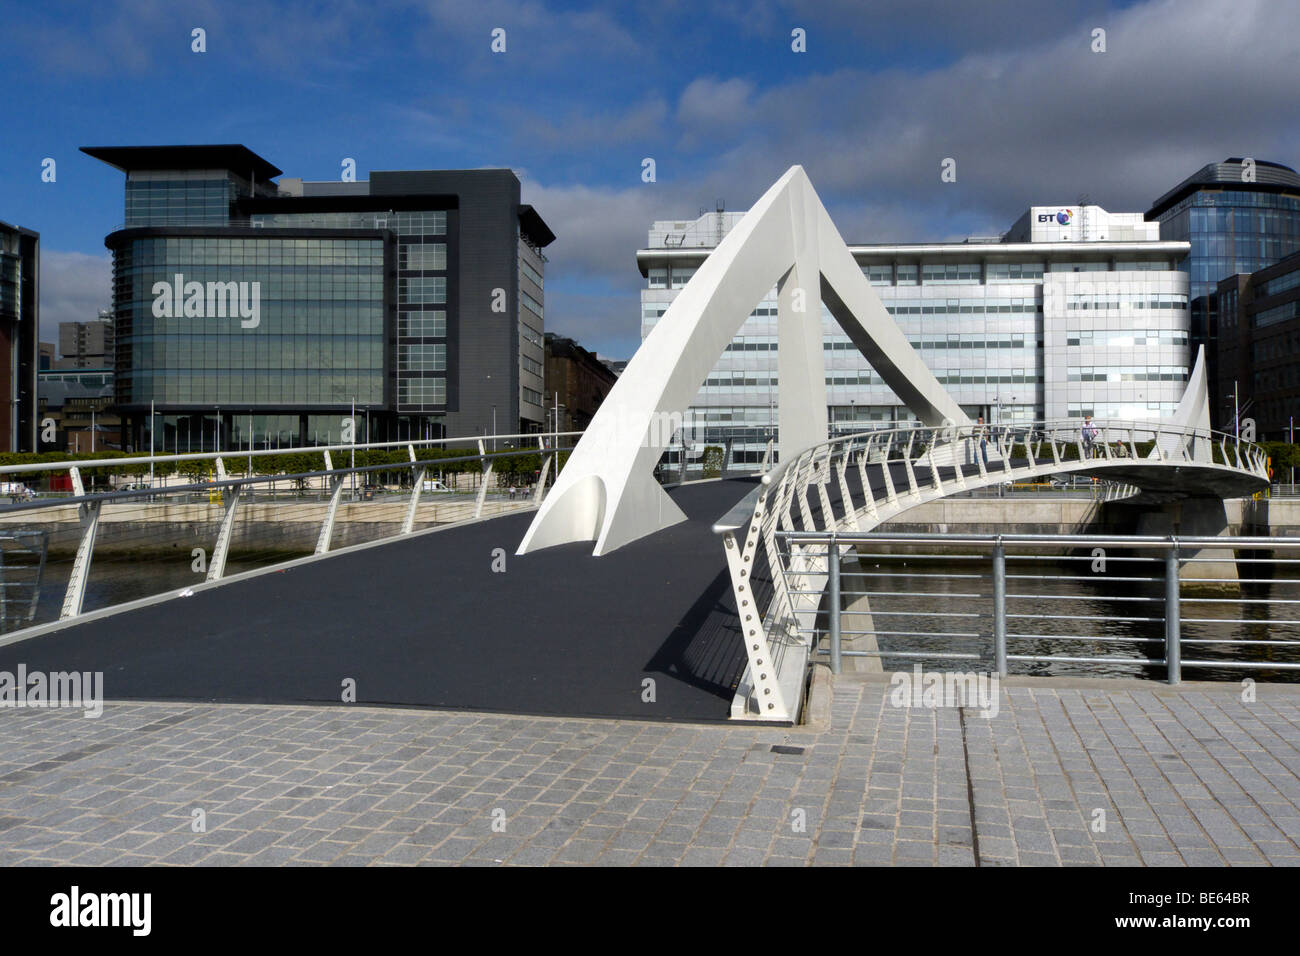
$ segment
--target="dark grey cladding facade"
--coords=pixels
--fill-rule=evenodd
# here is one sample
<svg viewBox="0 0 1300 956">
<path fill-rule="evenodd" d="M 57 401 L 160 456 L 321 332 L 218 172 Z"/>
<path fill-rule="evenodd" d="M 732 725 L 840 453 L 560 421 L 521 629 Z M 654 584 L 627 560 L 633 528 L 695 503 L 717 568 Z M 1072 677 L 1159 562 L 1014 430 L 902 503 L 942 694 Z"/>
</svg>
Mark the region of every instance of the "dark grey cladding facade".
<svg viewBox="0 0 1300 956">
<path fill-rule="evenodd" d="M 517 248 L 520 202 L 520 182 L 510 170 L 496 170 L 371 172 L 369 197 L 427 195 L 446 195 L 457 197 L 456 229 L 449 223 L 449 272 L 458 276 L 448 317 L 448 351 L 458 359 L 448 369 L 446 428 L 449 436 L 493 433 L 493 406 L 496 410 L 496 432 L 514 431 L 523 417 L 520 409 Z M 504 290 L 504 311 L 492 311 L 495 289 Z M 450 268 L 453 255 L 457 268 Z"/>
</svg>

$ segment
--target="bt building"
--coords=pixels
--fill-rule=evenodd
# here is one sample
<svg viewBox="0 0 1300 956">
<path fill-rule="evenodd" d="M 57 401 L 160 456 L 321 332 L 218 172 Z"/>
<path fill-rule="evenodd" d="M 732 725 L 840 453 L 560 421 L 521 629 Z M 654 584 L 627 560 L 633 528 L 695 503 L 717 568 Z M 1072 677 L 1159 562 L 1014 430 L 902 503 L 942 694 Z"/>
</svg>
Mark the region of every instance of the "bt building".
<svg viewBox="0 0 1300 956">
<path fill-rule="evenodd" d="M 926 364 L 969 415 L 997 424 L 1090 416 L 1140 421 L 1170 414 L 1181 397 L 1195 356 L 1189 345 L 1187 273 L 1178 269 L 1189 248 L 1187 241 L 1162 241 L 1157 223 L 1146 223 L 1141 213 L 1112 214 L 1097 206 L 1034 206 L 1002 236 L 943 243 L 848 246 L 867 279 Z M 754 309 L 706 379 L 682 428 L 693 459 L 707 443 L 730 447 L 732 463 L 758 462 L 777 426 L 777 296 L 774 288 Z M 636 261 L 647 282 L 642 294 L 642 336 L 648 335 L 695 271 L 744 214 L 718 211 L 689 221 L 656 221 Z M 915 418 L 868 363 L 823 306 L 822 319 L 829 423 L 833 433 L 860 430 L 874 423 Z"/>
<path fill-rule="evenodd" d="M 536 211 L 520 201 L 520 181 L 507 169 L 373 172 L 368 182 L 310 182 L 282 177 L 281 170 L 240 144 L 206 146 L 86 147 L 82 151 L 125 172 L 125 223 L 104 240 L 114 259 L 115 388 L 127 445 L 149 448 L 151 415 L 158 450 L 339 443 L 344 419 L 355 411 L 357 440 L 383 441 L 543 430 L 544 247 L 555 238 Z"/>
</svg>

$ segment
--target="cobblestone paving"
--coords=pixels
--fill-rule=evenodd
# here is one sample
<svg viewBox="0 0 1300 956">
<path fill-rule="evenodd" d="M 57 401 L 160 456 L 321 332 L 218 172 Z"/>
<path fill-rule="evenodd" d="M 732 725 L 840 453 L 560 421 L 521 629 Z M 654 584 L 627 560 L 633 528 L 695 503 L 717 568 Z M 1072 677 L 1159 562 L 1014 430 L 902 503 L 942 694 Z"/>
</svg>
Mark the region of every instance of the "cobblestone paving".
<svg viewBox="0 0 1300 956">
<path fill-rule="evenodd" d="M 847 676 L 836 679 L 829 728 L 792 730 L 358 708 L 109 703 L 99 720 L 71 710 L 0 710 L 0 864 L 380 864 L 901 865 L 1300 864 L 1300 688 L 1259 685 L 1257 702 L 1241 703 L 1235 684 L 1179 690 L 1119 681 L 1082 688 L 1051 681 L 1004 687 L 1000 712 L 989 720 L 973 709 L 895 709 L 880 676 Z M 196 810 L 202 810 L 206 829 L 195 833 Z"/>
</svg>

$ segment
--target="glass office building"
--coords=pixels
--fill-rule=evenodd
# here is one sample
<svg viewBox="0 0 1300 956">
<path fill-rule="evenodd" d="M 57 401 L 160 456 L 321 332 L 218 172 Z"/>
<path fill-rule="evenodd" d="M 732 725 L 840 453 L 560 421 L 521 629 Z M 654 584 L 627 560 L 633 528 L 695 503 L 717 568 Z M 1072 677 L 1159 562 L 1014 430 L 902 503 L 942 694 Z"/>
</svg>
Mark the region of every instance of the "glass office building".
<svg viewBox="0 0 1300 956">
<path fill-rule="evenodd" d="M 375 172 L 369 181 L 316 183 L 282 177 L 280 170 L 242 146 L 85 148 L 85 152 L 126 172 L 125 224 L 105 239 L 114 256 L 115 386 L 129 445 L 148 448 L 152 422 L 154 447 L 183 450 L 340 442 L 345 419 L 355 415 L 357 440 L 399 440 L 542 431 L 543 248 L 555 238 L 535 210 L 519 201 L 519 181 L 510 170 Z"/>
<path fill-rule="evenodd" d="M 1254 273 L 1229 276 L 1219 283 L 1215 296 L 1219 321 L 1219 390 L 1239 408 L 1243 422 L 1254 421 L 1257 440 L 1293 441 L 1296 423 L 1300 422 L 1300 252 Z M 1231 411 L 1227 427 L 1234 428 Z"/>
<path fill-rule="evenodd" d="M 1256 272 L 1300 250 L 1300 177 L 1292 168 L 1271 162 L 1233 157 L 1221 163 L 1208 164 L 1155 201 L 1146 214 L 1147 220 L 1159 222 L 1161 239 L 1189 242 L 1190 252 L 1180 267 L 1189 274 L 1192 342 L 1206 345 L 1211 381 L 1222 380 L 1218 348 L 1219 316 L 1214 294 L 1219 281 L 1231 276 Z M 1210 402 L 1217 428 L 1232 420 L 1232 399 L 1220 386 Z"/>
<path fill-rule="evenodd" d="M 0 222 L 0 352 L 4 356 L 0 363 L 0 450 L 15 452 L 37 452 L 37 377 L 40 363 L 39 316 L 40 237 L 37 232 Z"/>
<path fill-rule="evenodd" d="M 1141 213 L 1114 214 L 1097 207 L 1032 207 L 1004 236 L 953 243 L 849 246 L 854 258 L 923 361 L 972 419 L 980 415 L 993 424 L 1089 416 L 1142 421 L 1172 413 L 1183 393 L 1194 359 L 1188 335 L 1188 281 L 1176 265 L 1187 253 L 1188 243 L 1160 241 L 1156 224 L 1144 223 Z M 729 447 L 733 463 L 758 462 L 777 428 L 777 294 L 774 288 L 759 302 L 709 374 L 686 417 L 683 433 L 695 456 L 709 443 Z M 636 254 L 646 285 L 642 295 L 642 335 L 649 335 L 695 271 L 743 214 L 719 212 L 691 221 L 653 223 L 647 247 Z M 872 368 L 823 305 L 822 316 L 828 419 L 832 432 L 857 431 L 881 422 L 914 420 L 914 416 Z"/>
</svg>

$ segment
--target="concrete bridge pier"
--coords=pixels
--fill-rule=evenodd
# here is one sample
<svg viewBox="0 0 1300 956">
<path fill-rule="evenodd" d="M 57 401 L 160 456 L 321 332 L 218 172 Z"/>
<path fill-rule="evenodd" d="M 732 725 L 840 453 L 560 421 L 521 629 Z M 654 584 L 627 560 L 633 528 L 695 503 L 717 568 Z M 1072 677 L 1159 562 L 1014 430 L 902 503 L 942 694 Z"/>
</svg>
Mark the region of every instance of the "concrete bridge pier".
<svg viewBox="0 0 1300 956">
<path fill-rule="evenodd" d="M 1224 501 L 1220 498 L 1204 497 L 1191 497 L 1164 503 L 1156 509 L 1144 509 L 1137 514 L 1135 533 L 1139 535 L 1166 536 L 1171 535 L 1201 537 L 1224 536 L 1231 534 Z M 1182 585 L 1182 592 L 1211 591 L 1240 591 L 1236 554 L 1232 549 L 1203 548 L 1199 550 L 1180 549 L 1180 574 L 1190 578 L 1210 579 Z M 1190 557 L 1215 559 L 1190 563 L 1185 560 Z"/>
</svg>

